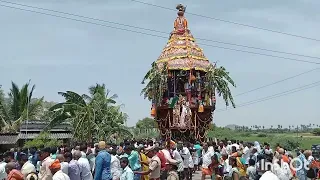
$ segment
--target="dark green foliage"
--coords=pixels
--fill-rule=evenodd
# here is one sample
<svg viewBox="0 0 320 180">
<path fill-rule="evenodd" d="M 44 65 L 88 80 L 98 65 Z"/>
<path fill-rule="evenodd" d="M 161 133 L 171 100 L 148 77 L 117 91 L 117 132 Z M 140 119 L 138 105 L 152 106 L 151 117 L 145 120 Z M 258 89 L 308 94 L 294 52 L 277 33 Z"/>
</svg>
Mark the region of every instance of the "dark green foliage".
<svg viewBox="0 0 320 180">
<path fill-rule="evenodd" d="M 11 88 L 7 96 L 5 96 L 4 91 L 0 89 L 0 130 L 3 133 L 7 133 L 18 132 L 20 126 L 24 121 L 28 119 L 39 120 L 42 114 L 43 110 L 43 97 L 39 99 L 32 99 L 33 92 L 35 88 L 35 84 L 31 86 L 29 82 L 25 84 L 20 88 L 13 81 L 11 84 Z"/>
<path fill-rule="evenodd" d="M 31 141 L 26 142 L 24 146 L 24 148 L 29 148 L 34 147 L 38 148 L 47 147 L 57 147 L 61 145 L 62 143 L 62 142 L 56 139 L 51 139 L 49 133 L 43 132 L 36 138 Z"/>
<path fill-rule="evenodd" d="M 279 144 L 284 148 L 288 150 L 292 150 L 296 149 L 301 146 L 301 140 L 298 138 L 291 138 L 289 137 L 283 138 L 280 137 L 278 138 L 273 139 L 272 144 L 274 147 L 277 143 Z"/>
<path fill-rule="evenodd" d="M 157 125 L 156 121 L 152 118 L 145 117 L 147 118 L 144 118 L 140 120 L 136 123 L 136 128 L 141 129 L 149 129 L 156 128 L 157 126 Z"/>
<path fill-rule="evenodd" d="M 315 128 L 317 129 L 314 129 L 312 133 L 317 136 L 320 136 L 320 128 Z"/>
<path fill-rule="evenodd" d="M 246 132 L 244 133 L 240 133 L 240 137 L 250 137 L 252 134 L 250 132 Z"/>
<path fill-rule="evenodd" d="M 267 137 L 267 134 L 263 133 L 261 133 L 256 136 L 258 137 Z"/>
</svg>

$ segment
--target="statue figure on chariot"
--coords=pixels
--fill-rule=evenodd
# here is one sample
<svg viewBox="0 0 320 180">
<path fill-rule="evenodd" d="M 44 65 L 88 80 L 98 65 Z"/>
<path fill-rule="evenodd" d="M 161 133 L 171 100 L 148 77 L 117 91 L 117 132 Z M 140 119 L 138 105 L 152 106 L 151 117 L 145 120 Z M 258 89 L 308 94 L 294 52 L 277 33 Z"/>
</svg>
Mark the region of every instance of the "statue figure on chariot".
<svg viewBox="0 0 320 180">
<path fill-rule="evenodd" d="M 142 90 L 142 94 L 152 102 L 151 116 L 154 116 L 158 123 L 160 131 L 165 133 L 161 136 L 171 136 L 175 133 L 178 137 L 184 134 L 192 134 L 198 139 L 203 138 L 207 129 L 212 121 L 212 116 L 215 109 L 216 101 L 216 95 L 222 96 L 228 106 L 229 102 L 235 106 L 229 85 L 235 86 L 235 84 L 224 67 L 216 68 L 216 63 L 211 64 L 204 54 L 202 49 L 195 43 L 195 40 L 188 27 L 188 22 L 184 15 L 187 8 L 181 4 L 176 6 L 178 16 L 174 22 L 174 28 L 170 35 L 169 39 L 158 59 L 152 64 L 152 68 L 148 71 L 144 78 L 143 82 L 148 81 L 146 87 Z M 167 134 L 169 128 L 170 135 Z"/>
<path fill-rule="evenodd" d="M 188 26 L 188 22 L 186 18 L 184 16 L 184 12 L 185 14 L 186 6 L 185 8 L 182 4 L 178 4 L 176 8 L 178 11 L 178 16 L 174 22 L 174 31 L 170 34 L 174 34 L 173 33 L 182 35 L 186 32 L 189 33 Z"/>
</svg>

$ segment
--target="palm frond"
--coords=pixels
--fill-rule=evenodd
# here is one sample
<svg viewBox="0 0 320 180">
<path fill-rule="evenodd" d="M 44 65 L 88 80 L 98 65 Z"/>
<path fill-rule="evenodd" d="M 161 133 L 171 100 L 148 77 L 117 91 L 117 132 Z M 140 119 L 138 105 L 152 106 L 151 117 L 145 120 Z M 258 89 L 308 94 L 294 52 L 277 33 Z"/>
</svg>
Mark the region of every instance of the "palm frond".
<svg viewBox="0 0 320 180">
<path fill-rule="evenodd" d="M 64 104 L 66 103 L 58 103 L 54 105 L 48 110 L 51 111 L 55 111 L 59 109 L 62 109 Z"/>
<path fill-rule="evenodd" d="M 68 91 L 64 92 L 58 92 L 59 95 L 63 96 L 66 100 L 66 102 L 75 103 L 80 105 L 80 104 L 84 106 L 86 105 L 86 103 L 82 96 L 72 91 Z"/>
<path fill-rule="evenodd" d="M 94 86 L 90 86 L 89 88 L 89 92 L 91 96 L 92 96 L 97 93 L 105 95 L 106 94 L 107 94 L 106 88 L 105 84 L 98 84 L 98 83 Z"/>
<path fill-rule="evenodd" d="M 47 130 L 56 126 L 57 125 L 62 123 L 63 122 L 68 122 L 68 121 L 70 117 L 71 116 L 67 113 L 62 110 L 64 109 L 60 109 L 60 110 L 54 112 L 51 119 L 49 123 L 45 128 L 45 130 Z"/>
<path fill-rule="evenodd" d="M 152 68 L 146 73 L 141 83 L 141 84 L 145 84 L 145 81 L 151 79 L 152 74 L 154 74 L 157 69 L 157 67 L 156 62 L 153 62 L 152 64 Z"/>
<path fill-rule="evenodd" d="M 230 102 L 232 106 L 235 107 L 235 105 L 233 97 L 230 89 L 229 84 L 235 87 L 236 87 L 236 85 L 232 78 L 231 78 L 229 74 L 224 67 L 221 67 L 217 68 L 213 66 L 210 66 L 207 71 L 206 76 L 206 77 L 207 82 L 206 89 L 208 92 L 212 92 L 213 94 L 217 93 L 219 95 L 217 96 L 222 96 L 222 97 L 225 102 L 226 106 L 230 106 L 229 105 Z"/>
<path fill-rule="evenodd" d="M 39 116 L 42 111 L 43 111 L 43 107 L 44 97 L 43 97 L 39 99 L 38 99 L 31 103 L 29 103 L 29 107 L 25 109 L 28 109 L 28 118 L 30 119 L 39 120 Z"/>
<path fill-rule="evenodd" d="M 167 87 L 167 78 L 168 74 L 167 63 L 163 64 L 164 65 L 160 68 L 155 64 L 157 63 L 153 63 L 151 70 L 146 74 L 143 80 L 143 84 L 147 79 L 148 81 L 148 82 L 141 92 L 141 96 L 143 93 L 144 97 L 144 98 L 148 98 L 148 100 L 152 100 L 157 106 L 160 103 L 163 95 L 163 89 L 166 89 Z"/>
<path fill-rule="evenodd" d="M 13 82 L 12 81 L 12 86 L 10 90 L 9 96 L 10 100 L 10 114 L 12 115 L 13 119 L 18 119 L 20 116 L 21 111 L 20 102 L 21 102 L 20 97 L 20 91 L 18 86 Z"/>
<path fill-rule="evenodd" d="M 19 106 L 20 108 L 19 113 L 22 114 L 23 112 L 23 110 L 24 112 L 26 108 L 28 103 L 29 103 L 29 95 L 28 90 L 29 84 L 27 83 L 25 84 L 24 84 L 20 90 L 19 95 L 20 99 L 19 102 L 20 106 Z"/>
<path fill-rule="evenodd" d="M 6 102 L 5 96 L 3 91 L 0 87 L 0 118 L 2 123 L 0 125 L 2 127 L 6 125 L 8 123 L 10 123 L 9 109 L 8 108 Z"/>
<path fill-rule="evenodd" d="M 28 100 L 30 102 L 32 98 L 33 92 L 34 91 L 36 86 L 34 85 L 33 85 L 29 93 Z"/>
</svg>

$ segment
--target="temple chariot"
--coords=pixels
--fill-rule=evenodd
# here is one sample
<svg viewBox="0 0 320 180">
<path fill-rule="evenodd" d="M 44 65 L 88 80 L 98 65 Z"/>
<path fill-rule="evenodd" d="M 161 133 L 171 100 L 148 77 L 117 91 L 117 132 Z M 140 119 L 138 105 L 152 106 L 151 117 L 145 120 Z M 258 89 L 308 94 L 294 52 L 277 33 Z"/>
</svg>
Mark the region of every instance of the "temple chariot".
<svg viewBox="0 0 320 180">
<path fill-rule="evenodd" d="M 180 4 L 176 7 L 178 16 L 174 22 L 174 28 L 170 35 L 169 39 L 160 56 L 152 65 L 152 67 L 145 76 L 143 82 L 148 81 L 141 93 L 152 102 L 151 113 L 157 122 L 160 133 L 163 139 L 173 138 L 178 139 L 198 140 L 202 141 L 205 139 L 206 131 L 213 120 L 212 118 L 216 103 L 216 91 L 218 81 L 217 78 L 216 65 L 210 63 L 204 54 L 202 49 L 196 44 L 195 40 L 188 27 L 188 22 L 184 15 L 186 7 Z M 224 95 L 226 92 L 219 92 L 219 95 Z M 231 94 L 227 98 L 231 99 L 234 106 Z M 233 80 L 230 84 L 234 85 Z M 230 92 L 229 88 L 226 89 Z"/>
</svg>

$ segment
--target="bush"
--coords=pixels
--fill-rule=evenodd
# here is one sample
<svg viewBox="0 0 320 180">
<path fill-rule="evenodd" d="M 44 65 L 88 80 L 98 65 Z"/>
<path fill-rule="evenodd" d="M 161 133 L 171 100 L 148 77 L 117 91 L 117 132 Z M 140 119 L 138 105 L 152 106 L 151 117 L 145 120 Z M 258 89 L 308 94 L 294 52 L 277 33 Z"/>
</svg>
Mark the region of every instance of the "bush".
<svg viewBox="0 0 320 180">
<path fill-rule="evenodd" d="M 261 133 L 256 136 L 258 137 L 267 137 L 267 134 L 263 133 Z"/>
<path fill-rule="evenodd" d="M 50 134 L 46 133 L 40 133 L 39 136 L 31 141 L 29 141 L 24 144 L 24 148 L 29 148 L 34 147 L 38 148 L 49 147 L 56 147 L 61 145 L 62 143 L 62 142 L 56 139 L 50 139 Z"/>
<path fill-rule="evenodd" d="M 320 128 L 315 128 L 317 129 L 314 129 L 312 133 L 317 136 L 320 136 Z"/>
<path fill-rule="evenodd" d="M 276 144 L 278 144 L 282 147 L 288 150 L 294 150 L 301 146 L 301 140 L 298 138 L 291 138 L 289 137 L 283 138 L 280 137 L 275 139 L 271 142 L 274 143 L 271 145 L 276 146 Z"/>
<path fill-rule="evenodd" d="M 228 128 L 215 127 L 214 129 L 208 131 L 207 134 L 208 132 L 208 137 L 210 138 L 214 138 L 225 139 L 223 138 L 231 139 L 235 136 L 237 136 L 237 133 L 235 131 L 231 130 Z"/>
<path fill-rule="evenodd" d="M 240 137 L 250 137 L 252 134 L 250 132 L 247 132 L 239 134 Z"/>
</svg>

